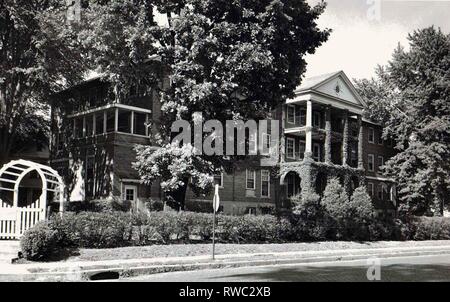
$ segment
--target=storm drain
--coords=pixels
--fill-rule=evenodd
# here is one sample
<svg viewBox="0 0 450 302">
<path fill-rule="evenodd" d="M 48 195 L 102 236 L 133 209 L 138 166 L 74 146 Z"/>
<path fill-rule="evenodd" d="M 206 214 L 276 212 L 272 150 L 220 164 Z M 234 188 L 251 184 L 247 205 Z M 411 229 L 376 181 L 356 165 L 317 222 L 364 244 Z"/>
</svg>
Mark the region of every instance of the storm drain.
<svg viewBox="0 0 450 302">
<path fill-rule="evenodd" d="M 103 272 L 91 275 L 89 278 L 89 280 L 93 281 L 112 280 L 116 280 L 120 278 L 120 276 L 119 272 L 116 272 L 111 271 L 107 272 Z"/>
</svg>

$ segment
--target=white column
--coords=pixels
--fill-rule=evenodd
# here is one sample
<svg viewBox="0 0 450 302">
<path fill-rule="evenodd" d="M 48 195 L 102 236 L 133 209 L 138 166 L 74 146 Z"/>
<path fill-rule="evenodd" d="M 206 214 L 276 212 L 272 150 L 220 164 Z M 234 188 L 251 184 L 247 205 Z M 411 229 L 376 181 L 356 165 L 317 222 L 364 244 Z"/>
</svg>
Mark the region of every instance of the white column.
<svg viewBox="0 0 450 302">
<path fill-rule="evenodd" d="M 306 122 L 306 139 L 305 156 L 307 155 L 312 156 L 312 122 L 313 118 L 312 101 L 308 99 L 307 103 Z"/>
<path fill-rule="evenodd" d="M 131 122 L 130 120 L 131 124 L 131 134 L 134 134 L 134 126 L 135 128 L 134 121 L 134 111 L 131 111 Z"/>
<path fill-rule="evenodd" d="M 119 116 L 119 110 L 117 107 L 115 110 L 115 132 L 118 132 Z"/>
<path fill-rule="evenodd" d="M 104 115 L 103 125 L 103 129 L 102 134 L 107 133 L 107 111 L 104 111 L 103 115 Z"/>
<path fill-rule="evenodd" d="M 96 131 L 96 121 L 97 115 L 95 112 L 93 115 L 93 133 L 90 134 L 93 136 L 95 136 L 97 132 Z"/>
</svg>

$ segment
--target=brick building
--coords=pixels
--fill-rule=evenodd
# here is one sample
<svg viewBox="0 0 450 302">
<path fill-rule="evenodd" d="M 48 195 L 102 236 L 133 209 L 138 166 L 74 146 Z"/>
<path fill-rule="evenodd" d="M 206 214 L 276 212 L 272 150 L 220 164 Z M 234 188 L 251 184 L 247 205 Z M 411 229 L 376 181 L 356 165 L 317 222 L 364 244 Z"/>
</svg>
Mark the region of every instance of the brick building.
<svg viewBox="0 0 450 302">
<path fill-rule="evenodd" d="M 349 192 L 360 184 L 365 184 L 373 197 L 376 207 L 381 210 L 395 210 L 395 186 L 392 181 L 381 176 L 378 168 L 395 153 L 391 144 L 381 139 L 381 127 L 364 119 L 362 113 L 365 105 L 344 73 L 337 72 L 305 80 L 296 92 L 296 96 L 272 112 L 273 119 L 280 122 L 280 145 L 279 160 L 270 165 L 262 162 L 264 158 L 236 164 L 232 172 L 227 174 L 215 175 L 215 181 L 220 185 L 222 210 L 228 214 L 262 213 L 285 207 L 290 196 L 311 191 L 322 192 L 330 175 L 339 177 Z M 51 164 L 64 177 L 68 190 L 67 194 L 71 201 L 76 201 L 112 197 L 131 201 L 138 207 L 142 207 L 148 198 L 159 199 L 163 197 L 158 183 L 149 187 L 140 183 L 138 175 L 131 164 L 135 159 L 134 144 L 151 144 L 149 134 L 154 128 L 148 125 L 157 124 L 161 115 L 160 104 L 157 92 L 135 87 L 125 102 L 119 102 L 110 94 L 107 83 L 94 79 L 55 95 L 52 106 L 52 133 Z M 198 197 L 188 190 L 186 205 L 189 210 L 210 208 L 212 196 Z M 161 82 L 161 88 L 168 84 Z"/>
</svg>

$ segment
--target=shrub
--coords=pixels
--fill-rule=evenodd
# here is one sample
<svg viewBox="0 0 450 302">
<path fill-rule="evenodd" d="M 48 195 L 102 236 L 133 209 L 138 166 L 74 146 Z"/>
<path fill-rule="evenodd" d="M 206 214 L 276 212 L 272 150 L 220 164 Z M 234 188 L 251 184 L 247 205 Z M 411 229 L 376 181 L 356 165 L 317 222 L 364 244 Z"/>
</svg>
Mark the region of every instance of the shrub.
<svg viewBox="0 0 450 302">
<path fill-rule="evenodd" d="M 324 191 L 324 194 L 322 200 L 322 204 L 332 218 L 336 219 L 339 222 L 346 218 L 350 215 L 349 198 L 346 192 L 339 182 L 338 178 L 332 178 L 328 183 Z"/>
<path fill-rule="evenodd" d="M 77 214 L 68 212 L 61 216 L 60 214 L 56 214 L 52 216 L 48 223 L 49 227 L 57 232 L 58 245 L 62 247 L 72 247 L 77 245 L 77 239 L 79 236 L 77 232 L 76 233 L 77 228 L 75 222 L 75 215 Z"/>
<path fill-rule="evenodd" d="M 177 213 L 172 211 L 169 212 L 158 212 L 150 213 L 149 219 L 148 230 L 153 233 L 156 243 L 166 244 L 170 242 L 172 235 L 177 233 L 177 229 L 180 227 L 177 224 Z"/>
<path fill-rule="evenodd" d="M 415 229 L 414 236 L 414 240 L 446 240 L 450 239 L 450 219 L 442 217 L 421 217 L 412 220 L 413 228 Z"/>
<path fill-rule="evenodd" d="M 354 221 L 359 222 L 367 222 L 372 220 L 375 216 L 375 209 L 372 203 L 371 197 L 369 196 L 365 187 L 361 186 L 356 189 L 351 196 L 349 204 L 350 216 Z"/>
<path fill-rule="evenodd" d="M 59 231 L 59 238 L 64 242 L 71 243 L 77 247 L 92 248 L 111 248 L 129 245 L 132 239 L 131 217 L 127 214 L 119 212 L 109 213 L 83 212 L 75 215 L 65 215 L 59 220 L 53 220 L 54 227 Z"/>
<path fill-rule="evenodd" d="M 191 236 L 193 233 L 193 229 L 196 223 L 196 214 L 191 212 L 180 212 L 175 215 L 175 227 L 174 232 L 175 238 L 179 241 L 189 241 Z"/>
<path fill-rule="evenodd" d="M 194 215 L 195 222 L 194 220 L 193 225 L 193 231 L 192 231 L 194 236 L 198 236 L 202 241 L 207 241 L 211 239 L 213 235 L 213 215 L 201 213 L 198 213 Z"/>
<path fill-rule="evenodd" d="M 384 238 L 390 237 L 393 229 L 386 225 L 382 225 L 377 221 L 374 220 L 375 216 L 375 209 L 372 203 L 371 197 L 369 196 L 365 187 L 361 186 L 354 190 L 347 207 L 345 207 L 347 212 L 347 217 L 344 218 L 343 225 L 347 230 L 346 234 L 348 239 L 357 240 L 366 240 L 370 239 L 370 227 L 372 223 L 378 225 L 379 237 Z"/>
<path fill-rule="evenodd" d="M 162 201 L 158 200 L 148 199 L 145 204 L 146 204 L 147 209 L 151 212 L 159 212 L 164 210 L 164 204 Z"/>
<path fill-rule="evenodd" d="M 58 252 L 60 252 L 61 248 L 58 243 L 57 231 L 53 229 L 45 222 L 41 222 L 31 229 L 25 232 L 21 239 L 21 247 L 22 253 L 25 258 L 29 260 L 37 261 L 42 260 L 47 260 Z"/>
<path fill-rule="evenodd" d="M 255 216 L 249 215 L 237 217 L 220 215 L 218 218 L 219 223 L 218 232 L 218 238 L 220 242 L 239 243 L 244 243 L 283 242 L 293 233 L 290 230 L 291 226 L 288 220 L 284 219 L 278 219 L 274 216 L 268 215 Z"/>
<path fill-rule="evenodd" d="M 88 203 L 87 209 L 88 211 L 99 212 L 127 212 L 131 210 L 131 202 L 129 201 L 124 201 L 119 198 L 114 197 L 114 198 L 105 199 L 93 200 Z"/>
<path fill-rule="evenodd" d="M 298 197 L 294 200 L 293 214 L 291 217 L 292 231 L 290 239 L 297 241 L 314 241 L 323 240 L 329 238 L 333 238 L 333 234 L 329 231 L 332 230 L 332 222 L 324 208 L 320 203 L 320 196 L 311 192 Z"/>
</svg>

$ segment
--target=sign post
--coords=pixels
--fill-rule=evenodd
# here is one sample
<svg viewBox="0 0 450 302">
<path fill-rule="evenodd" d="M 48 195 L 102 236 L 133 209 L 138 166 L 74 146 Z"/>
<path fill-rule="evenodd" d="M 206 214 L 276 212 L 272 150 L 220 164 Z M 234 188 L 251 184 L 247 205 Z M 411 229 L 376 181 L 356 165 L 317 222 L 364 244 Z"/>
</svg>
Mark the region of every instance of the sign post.
<svg viewBox="0 0 450 302">
<path fill-rule="evenodd" d="M 215 193 L 213 201 L 213 242 L 212 259 L 215 260 L 215 242 L 216 224 L 216 213 L 218 212 L 220 205 L 219 189 L 219 185 L 216 185 L 215 188 Z"/>
</svg>

